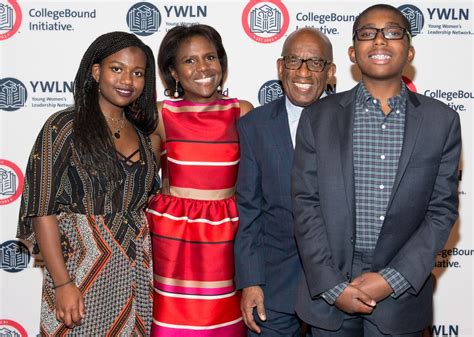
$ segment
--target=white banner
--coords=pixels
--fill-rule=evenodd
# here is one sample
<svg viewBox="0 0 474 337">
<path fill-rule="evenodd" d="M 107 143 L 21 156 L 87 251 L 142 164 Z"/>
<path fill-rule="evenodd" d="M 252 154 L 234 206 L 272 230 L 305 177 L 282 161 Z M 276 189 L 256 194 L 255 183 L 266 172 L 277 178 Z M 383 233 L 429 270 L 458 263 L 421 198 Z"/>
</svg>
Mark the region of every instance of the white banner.
<svg viewBox="0 0 474 337">
<path fill-rule="evenodd" d="M 347 50 L 351 43 L 352 26 L 358 14 L 374 2 L 364 1 L 277 1 L 152 1 L 148 2 L 116 1 L 26 1 L 0 0 L 0 268 L 1 305 L 0 310 L 0 334 L 11 336 L 36 336 L 39 332 L 39 323 L 42 271 L 36 265 L 27 248 L 15 238 L 23 174 L 32 145 L 40 128 L 48 116 L 72 103 L 72 84 L 82 55 L 93 40 L 103 33 L 119 30 L 135 33 L 157 53 L 162 38 L 169 29 L 180 24 L 204 23 L 213 26 L 221 33 L 229 60 L 229 73 L 223 89 L 227 95 L 251 101 L 256 107 L 282 95 L 277 78 L 276 63 L 286 36 L 299 27 L 313 26 L 327 34 L 334 46 L 334 62 L 337 66 L 336 80 L 327 93 L 344 91 L 354 86 L 360 78 L 356 67 L 349 61 Z M 414 33 L 413 44 L 416 51 L 415 61 L 404 71 L 404 79 L 411 89 L 444 102 L 458 112 L 461 117 L 464 149 L 459 174 L 460 218 L 453 230 L 446 248 L 439 255 L 434 270 L 436 278 L 434 323 L 426 333 L 435 336 L 473 336 L 474 247 L 472 195 L 473 190 L 474 133 L 469 131 L 474 124 L 473 101 L 474 6 L 472 1 L 431 1 L 415 0 L 410 3 L 403 1 L 391 2 L 409 18 Z M 158 99 L 163 100 L 164 87 L 158 82 Z M 148 21 L 140 21 L 143 13 L 147 13 Z"/>
</svg>

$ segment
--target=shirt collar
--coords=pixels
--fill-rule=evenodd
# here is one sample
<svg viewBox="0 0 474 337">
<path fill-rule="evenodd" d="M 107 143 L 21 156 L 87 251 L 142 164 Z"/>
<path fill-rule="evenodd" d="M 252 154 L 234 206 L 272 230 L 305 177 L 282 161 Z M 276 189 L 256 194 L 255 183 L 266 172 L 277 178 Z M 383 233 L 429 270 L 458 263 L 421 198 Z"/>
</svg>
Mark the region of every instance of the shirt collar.
<svg viewBox="0 0 474 337">
<path fill-rule="evenodd" d="M 367 89 L 363 81 L 361 81 L 356 93 L 356 98 L 357 102 L 361 103 L 364 105 L 370 104 L 380 106 L 380 102 L 372 96 Z M 388 102 L 389 106 L 393 109 L 397 108 L 401 106 L 403 102 L 405 102 L 408 97 L 408 90 L 404 82 L 401 80 L 401 92 L 397 95 L 389 98 Z"/>
<path fill-rule="evenodd" d="M 304 107 L 297 106 L 293 104 L 287 96 L 285 98 L 285 104 L 288 115 L 289 122 L 290 121 L 295 121 L 300 119 L 301 113 L 304 108 Z"/>
</svg>

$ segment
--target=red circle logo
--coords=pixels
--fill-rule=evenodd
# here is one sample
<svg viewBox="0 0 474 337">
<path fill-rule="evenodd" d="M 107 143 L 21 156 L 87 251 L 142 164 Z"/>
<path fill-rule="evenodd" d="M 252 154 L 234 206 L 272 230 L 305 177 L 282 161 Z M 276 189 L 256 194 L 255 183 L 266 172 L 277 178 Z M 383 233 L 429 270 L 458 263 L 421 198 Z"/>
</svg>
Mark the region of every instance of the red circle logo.
<svg viewBox="0 0 474 337">
<path fill-rule="evenodd" d="M 2 19 L 0 23 L 0 27 L 7 32 L 0 34 L 0 40 L 5 40 L 9 38 L 15 34 L 18 30 L 21 24 L 22 18 L 22 13 L 20 7 L 17 2 L 18 1 L 12 0 L 8 0 L 8 4 L 0 4 L 0 16 Z"/>
<path fill-rule="evenodd" d="M 287 31 L 289 24 L 289 16 L 287 8 L 284 5 L 281 0 L 270 0 L 266 1 L 256 0 L 251 0 L 245 7 L 242 14 L 242 25 L 247 35 L 258 43 L 272 43 L 280 39 Z"/>
<path fill-rule="evenodd" d="M 14 321 L 6 319 L 0 319 L 0 332 L 3 332 L 2 336 L 14 336 L 20 334 L 21 337 L 27 337 L 28 335 L 25 329 L 18 323 Z M 3 331 L 6 329 L 8 331 Z M 13 328 L 13 331 L 10 329 Z"/>
<path fill-rule="evenodd" d="M 21 195 L 23 186 L 24 178 L 22 172 L 17 165 L 10 161 L 4 159 L 0 159 L 0 206 L 11 203 L 17 199 Z"/>
</svg>

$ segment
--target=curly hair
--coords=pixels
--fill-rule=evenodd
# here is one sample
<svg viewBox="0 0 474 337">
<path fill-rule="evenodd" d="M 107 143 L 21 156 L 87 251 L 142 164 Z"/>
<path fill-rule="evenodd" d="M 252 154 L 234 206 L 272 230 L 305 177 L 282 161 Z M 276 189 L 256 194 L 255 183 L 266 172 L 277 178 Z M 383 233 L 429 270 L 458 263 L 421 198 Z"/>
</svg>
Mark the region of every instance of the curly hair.
<svg viewBox="0 0 474 337">
<path fill-rule="evenodd" d="M 170 88 L 175 88 L 175 80 L 171 73 L 171 69 L 175 69 L 176 65 L 176 57 L 178 49 L 182 43 L 192 37 L 197 36 L 203 37 L 213 44 L 216 49 L 218 58 L 221 66 L 223 80 L 227 74 L 227 55 L 223 45 L 221 36 L 214 28 L 208 25 L 200 24 L 196 24 L 194 25 L 184 26 L 182 25 L 174 27 L 167 32 L 160 45 L 158 56 L 158 67 L 162 81 L 166 89 L 164 94 L 169 96 Z M 179 96 L 183 95 L 184 91 L 181 85 L 178 82 L 178 90 Z"/>
<path fill-rule="evenodd" d="M 143 51 L 146 57 L 145 82 L 143 91 L 136 101 L 124 109 L 125 116 L 135 127 L 145 134 L 149 134 L 156 128 L 157 122 L 156 99 L 156 81 L 154 57 L 152 50 L 136 36 L 129 33 L 116 31 L 108 33 L 100 36 L 89 46 L 81 60 L 74 82 L 74 102 L 75 108 L 74 131 L 74 144 L 82 159 L 83 164 L 88 167 L 103 170 L 108 178 L 115 180 L 120 176 L 117 164 L 112 136 L 99 105 L 99 85 L 92 76 L 92 66 L 100 63 L 109 56 L 123 49 L 130 47 L 138 47 Z"/>
</svg>

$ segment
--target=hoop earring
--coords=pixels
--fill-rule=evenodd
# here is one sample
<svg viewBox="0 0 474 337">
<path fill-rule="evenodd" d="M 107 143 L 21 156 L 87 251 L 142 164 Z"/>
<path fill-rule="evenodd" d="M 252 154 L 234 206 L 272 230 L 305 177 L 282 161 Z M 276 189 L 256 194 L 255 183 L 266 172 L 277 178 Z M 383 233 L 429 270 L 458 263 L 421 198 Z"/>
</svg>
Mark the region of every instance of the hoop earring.
<svg viewBox="0 0 474 337">
<path fill-rule="evenodd" d="M 178 85 L 179 81 L 176 80 L 175 91 L 173 96 L 176 98 L 180 97 L 179 96 Z"/>
</svg>

